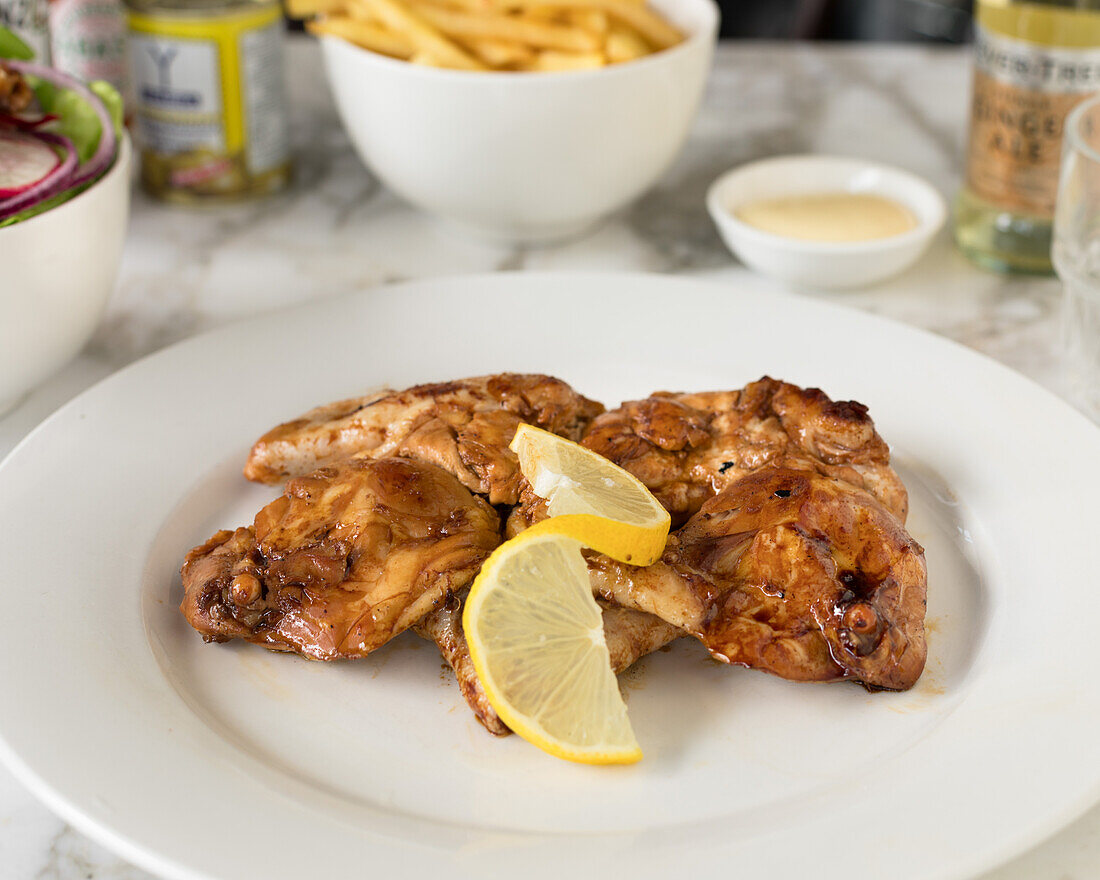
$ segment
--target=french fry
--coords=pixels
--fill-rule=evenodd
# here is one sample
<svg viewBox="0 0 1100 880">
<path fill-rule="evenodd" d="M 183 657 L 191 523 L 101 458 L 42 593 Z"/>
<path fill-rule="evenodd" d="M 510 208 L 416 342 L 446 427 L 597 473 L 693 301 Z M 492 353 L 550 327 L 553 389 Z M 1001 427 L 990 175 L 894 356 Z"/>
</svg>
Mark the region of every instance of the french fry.
<svg viewBox="0 0 1100 880">
<path fill-rule="evenodd" d="M 678 30 L 644 5 L 638 3 L 633 0 L 497 0 L 509 8 L 522 9 L 532 5 L 552 7 L 567 7 L 577 9 L 597 9 L 608 13 L 612 18 L 628 25 L 642 36 L 656 49 L 667 49 L 683 41 L 684 37 Z"/>
<path fill-rule="evenodd" d="M 426 53 L 438 59 L 441 64 L 457 69 L 476 70 L 486 70 L 484 65 L 445 36 L 429 22 L 425 20 L 428 7 L 421 7 L 415 12 L 399 0 L 355 0 L 364 6 L 388 28 L 407 40 L 417 52 Z"/>
<path fill-rule="evenodd" d="M 529 6 L 516 11 L 523 16 L 529 19 L 560 24 L 567 24 L 567 20 L 568 10 L 560 7 L 540 6 Z"/>
<path fill-rule="evenodd" d="M 288 13 L 297 17 L 311 17 L 306 26 L 311 33 L 339 37 L 371 51 L 410 61 L 415 64 L 466 70 L 514 70 L 545 71 L 586 69 L 626 62 L 680 43 L 684 37 L 678 30 L 646 6 L 648 0 L 287 0 Z"/>
<path fill-rule="evenodd" d="M 636 30 L 641 36 L 657 50 L 667 49 L 684 41 L 684 37 L 681 32 L 647 7 L 627 0 L 583 0 L 595 4 L 614 18 Z"/>
<path fill-rule="evenodd" d="M 652 52 L 650 46 L 639 34 L 621 23 L 617 22 L 611 24 L 605 44 L 605 52 L 610 63 L 622 63 L 642 57 Z"/>
<path fill-rule="evenodd" d="M 371 51 L 399 58 L 407 59 L 413 54 L 413 47 L 409 42 L 400 36 L 369 22 L 347 16 L 330 15 L 307 22 L 306 27 L 309 32 L 315 34 L 326 34 L 342 38 Z"/>
<path fill-rule="evenodd" d="M 371 23 L 387 32 L 392 33 L 381 21 L 375 14 L 372 8 L 365 4 L 351 0 L 346 6 L 346 14 L 357 20 Z"/>
<path fill-rule="evenodd" d="M 413 6 L 418 6 L 423 3 L 447 9 L 464 11 L 475 14 L 494 13 L 505 12 L 496 0 L 409 0 Z"/>
<path fill-rule="evenodd" d="M 492 14 L 475 15 L 447 10 L 425 4 L 417 8 L 424 19 L 448 36 L 460 39 L 487 39 L 520 42 L 534 47 L 576 52 L 594 52 L 601 48 L 602 42 L 598 36 L 582 29 L 532 20 L 522 17 Z M 395 0 L 371 0 L 371 2 L 395 2 Z"/>
<path fill-rule="evenodd" d="M 345 0 L 287 0 L 286 5 L 287 14 L 292 18 L 302 19 L 317 15 L 341 12 L 344 6 Z"/>
<path fill-rule="evenodd" d="M 593 9 L 576 9 L 572 8 L 564 11 L 564 17 L 567 22 L 590 32 L 606 37 L 609 30 L 609 23 L 607 14 L 601 10 Z"/>
<path fill-rule="evenodd" d="M 425 66 L 439 68 L 448 68 L 449 66 L 432 53 L 424 51 L 414 53 L 409 59 L 409 63 L 419 66 Z"/>
<path fill-rule="evenodd" d="M 601 52 L 582 52 L 578 53 L 553 50 L 546 50 L 539 52 L 533 64 L 525 69 L 536 71 L 563 71 L 599 68 L 605 65 L 605 58 Z"/>
<path fill-rule="evenodd" d="M 479 39 L 465 41 L 464 45 L 478 58 L 492 68 L 526 67 L 534 62 L 536 58 L 536 51 L 529 46 L 515 42 L 496 40 Z"/>
</svg>

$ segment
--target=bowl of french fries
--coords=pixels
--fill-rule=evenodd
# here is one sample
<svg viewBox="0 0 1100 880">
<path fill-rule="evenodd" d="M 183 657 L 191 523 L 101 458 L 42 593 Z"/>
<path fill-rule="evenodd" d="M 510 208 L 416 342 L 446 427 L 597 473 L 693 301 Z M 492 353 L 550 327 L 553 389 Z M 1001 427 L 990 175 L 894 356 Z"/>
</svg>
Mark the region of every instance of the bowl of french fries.
<svg viewBox="0 0 1100 880">
<path fill-rule="evenodd" d="M 289 0 L 290 13 L 309 18 L 306 28 L 320 37 L 328 77 L 344 126 L 363 161 L 389 188 L 419 208 L 485 238 L 514 242 L 548 241 L 576 235 L 637 198 L 658 180 L 682 148 L 704 89 L 719 23 L 715 0 Z"/>
</svg>

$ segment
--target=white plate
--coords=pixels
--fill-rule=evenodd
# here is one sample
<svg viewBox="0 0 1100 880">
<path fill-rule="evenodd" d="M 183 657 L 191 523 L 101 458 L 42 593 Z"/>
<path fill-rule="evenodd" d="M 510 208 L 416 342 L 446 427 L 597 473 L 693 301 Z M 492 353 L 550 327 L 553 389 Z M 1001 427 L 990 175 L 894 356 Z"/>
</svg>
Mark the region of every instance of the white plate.
<svg viewBox="0 0 1100 880">
<path fill-rule="evenodd" d="M 451 877 L 706 876 L 941 878 L 964 878 L 1033 844 L 1085 809 L 1100 793 L 1100 696 L 1095 684 L 1095 622 L 1100 616 L 1094 564 L 1100 432 L 1061 402 L 1002 367 L 939 338 L 823 303 L 660 277 L 620 275 L 519 275 L 432 280 L 335 299 L 197 337 L 120 372 L 61 409 L 0 466 L 0 565 L 4 586 L 3 648 L 0 652 L 0 750 L 16 774 L 65 818 L 136 863 L 173 878 Z M 178 614 L 178 566 L 185 551 L 219 527 L 245 523 L 276 490 L 247 484 L 238 473 L 249 444 L 262 430 L 312 405 L 385 383 L 395 386 L 502 370 L 551 371 L 609 404 L 657 389 L 733 388 L 766 373 L 867 403 L 913 494 L 912 533 L 926 546 L 930 575 L 928 670 L 912 692 L 870 694 L 855 686 L 795 684 L 710 662 L 693 642 L 653 655 L 625 679 L 632 719 L 647 758 L 631 768 L 586 768 L 551 759 L 517 738 L 493 739 L 472 720 L 433 647 L 407 634 L 366 660 L 324 666 L 244 645 L 204 645 Z"/>
</svg>

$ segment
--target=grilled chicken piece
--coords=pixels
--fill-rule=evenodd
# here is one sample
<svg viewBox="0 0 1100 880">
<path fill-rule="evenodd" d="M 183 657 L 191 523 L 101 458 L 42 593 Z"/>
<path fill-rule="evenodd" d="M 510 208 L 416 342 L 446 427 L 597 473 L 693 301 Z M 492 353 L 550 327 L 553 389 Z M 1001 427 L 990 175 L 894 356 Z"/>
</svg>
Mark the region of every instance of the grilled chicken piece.
<svg viewBox="0 0 1100 880">
<path fill-rule="evenodd" d="M 396 456 L 434 463 L 450 473 L 471 490 L 486 496 L 494 504 L 516 504 L 523 482 L 516 456 L 507 447 L 520 423 L 529 422 L 576 441 L 589 421 L 605 409 L 601 404 L 584 398 L 559 379 L 537 374 L 499 374 L 449 382 L 416 386 L 399 392 L 387 390 L 375 395 L 324 405 L 267 433 L 254 445 L 244 471 L 247 479 L 272 483 L 348 457 Z M 418 632 L 436 642 L 444 658 L 455 670 L 462 692 L 477 716 L 493 733 L 508 733 L 487 702 L 474 673 L 461 625 L 461 600 L 452 596 L 445 605 L 419 623 Z"/>
<path fill-rule="evenodd" d="M 465 589 L 500 540 L 499 518 L 485 500 L 470 493 L 454 476 L 431 464 L 396 458 L 348 460 L 289 481 L 283 495 L 259 512 L 252 527 L 220 532 L 188 554 L 181 571 L 185 595 L 180 608 L 190 624 L 210 642 L 241 638 L 275 650 L 296 652 L 319 661 L 364 656 L 430 613 L 450 594 Z"/>
<path fill-rule="evenodd" d="M 595 418 L 582 442 L 637 474 L 681 522 L 717 493 L 757 469 L 773 470 L 779 465 L 835 477 L 823 484 L 838 487 L 837 517 L 873 505 L 877 523 L 898 547 L 912 541 L 897 522 L 858 489 L 866 489 L 902 522 L 907 512 L 907 491 L 889 464 L 889 452 L 860 403 L 832 401 L 819 389 L 806 390 L 765 377 L 740 391 L 676 395 L 658 394 Z M 842 665 L 833 661 L 831 654 L 799 659 L 794 648 L 809 650 L 838 642 L 840 630 L 807 604 L 814 590 L 825 591 L 823 585 L 803 584 L 794 572 L 787 577 L 794 589 L 791 604 L 781 596 L 772 597 L 769 622 L 755 627 L 735 616 L 729 619 L 728 635 L 717 634 L 714 623 L 704 634 L 701 621 L 717 611 L 694 598 L 690 614 L 668 607 L 685 597 L 684 572 L 655 566 L 638 576 L 650 589 L 640 603 L 628 589 L 615 593 L 604 584 L 596 593 L 637 609 L 668 615 L 663 622 L 651 613 L 622 618 L 629 610 L 612 606 L 613 622 L 605 608 L 605 633 L 610 647 L 635 625 L 645 634 L 624 666 L 687 631 L 699 635 L 718 659 L 764 669 L 797 680 L 857 679 L 877 687 L 910 687 L 924 664 L 923 608 L 925 584 L 922 550 L 913 542 L 919 565 L 906 597 L 919 593 L 919 607 L 900 608 L 901 622 L 886 639 L 897 657 L 855 661 L 841 650 Z M 489 707 L 468 659 L 459 613 L 440 611 L 429 620 L 433 635 L 455 672 L 467 700 L 486 728 L 498 733 L 502 724 Z M 523 483 L 520 502 L 507 521 L 506 538 L 546 517 L 545 502 Z M 730 571 L 714 570 L 717 583 L 707 589 L 719 595 L 734 589 Z M 785 548 L 795 558 L 807 548 L 784 531 Z M 669 545 L 685 539 L 703 544 L 697 532 L 685 528 Z M 890 614 L 897 597 L 887 591 L 878 598 Z M 634 572 L 644 571 L 605 560 L 613 568 Z M 896 645 L 912 641 L 912 648 L 896 649 Z"/>
<path fill-rule="evenodd" d="M 593 556 L 590 561 L 596 595 L 625 607 L 605 606 L 605 631 L 616 670 L 686 632 L 697 635 L 717 658 L 799 680 L 855 679 L 872 687 L 909 688 L 924 668 L 924 552 L 893 517 L 906 515 L 906 492 L 889 465 L 889 453 L 860 403 L 833 403 L 823 393 L 764 379 L 739 392 L 653 396 L 597 418 L 586 433 L 586 444 L 636 473 L 681 520 L 696 514 L 670 541 L 662 562 L 643 570 Z M 472 490 L 501 505 L 524 501 L 508 522 L 512 532 L 545 515 L 506 447 L 520 421 L 529 421 L 574 440 L 603 408 L 550 377 L 502 375 L 409 389 L 322 407 L 267 434 L 253 448 L 245 476 L 268 483 L 325 464 L 338 463 L 288 485 L 286 495 L 260 513 L 253 528 L 221 533 L 190 553 L 184 567 L 184 614 L 211 641 L 237 637 L 321 659 L 361 656 L 410 625 L 437 642 L 479 719 L 494 733 L 508 732 L 481 692 L 460 625 L 463 592 L 499 539 L 495 513 Z"/>
<path fill-rule="evenodd" d="M 462 695 L 480 723 L 494 735 L 503 736 L 511 732 L 490 704 L 474 668 L 462 624 L 462 615 L 466 594 L 450 596 L 446 603 L 413 626 L 417 633 L 436 643 L 446 661 L 454 670 Z M 683 631 L 649 614 L 602 603 L 603 626 L 612 669 L 617 675 L 642 657 L 685 635 Z"/>
<path fill-rule="evenodd" d="M 491 733 L 497 736 L 508 735 L 511 731 L 501 719 L 487 698 L 475 671 L 462 624 L 462 616 L 467 590 L 460 594 L 450 594 L 445 603 L 414 625 L 414 630 L 422 637 L 436 644 L 443 658 L 454 672 L 463 697 L 479 722 Z"/>
<path fill-rule="evenodd" d="M 699 638 L 715 658 L 799 681 L 856 680 L 872 688 L 907 689 L 917 681 L 925 662 L 926 570 L 922 548 L 905 531 L 896 517 L 871 495 L 840 480 L 808 470 L 772 467 L 751 473 L 714 496 L 670 539 L 661 561 L 647 568 L 630 567 L 595 554 L 588 560 L 595 594 L 623 606 L 651 613 Z"/>
<path fill-rule="evenodd" d="M 328 404 L 271 430 L 254 445 L 243 473 L 249 480 L 273 483 L 352 456 L 415 458 L 436 464 L 453 474 L 470 490 L 487 496 L 492 504 L 516 504 L 522 481 L 515 455 L 507 448 L 519 424 L 525 421 L 576 441 L 589 421 L 604 410 L 603 406 L 580 395 L 560 379 L 538 374 L 500 374 L 442 383 L 421 385 L 397 392 L 388 390 L 379 394 Z"/>
<path fill-rule="evenodd" d="M 619 606 L 606 601 L 600 601 L 605 637 L 609 653 L 611 666 L 616 674 L 623 672 L 644 656 L 686 635 L 683 630 L 665 622 L 651 614 Z"/>
<path fill-rule="evenodd" d="M 750 472 L 765 466 L 781 466 L 814 471 L 844 480 L 871 493 L 904 523 L 907 512 L 907 492 L 889 463 L 889 448 L 877 433 L 864 405 L 851 401 L 834 402 L 819 389 L 805 389 L 766 377 L 737 391 L 686 394 L 659 392 L 644 400 L 630 402 L 593 420 L 581 442 L 642 479 L 679 524 L 697 511 L 707 499 Z"/>
</svg>

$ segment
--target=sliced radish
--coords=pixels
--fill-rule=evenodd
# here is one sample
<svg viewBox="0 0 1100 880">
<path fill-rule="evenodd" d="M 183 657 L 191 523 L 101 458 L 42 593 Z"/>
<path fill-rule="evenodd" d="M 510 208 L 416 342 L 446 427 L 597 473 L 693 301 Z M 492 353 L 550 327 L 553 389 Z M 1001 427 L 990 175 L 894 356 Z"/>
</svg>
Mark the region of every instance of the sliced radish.
<svg viewBox="0 0 1100 880">
<path fill-rule="evenodd" d="M 39 180 L 16 195 L 9 198 L 0 198 L 0 221 L 21 212 L 46 199 L 66 190 L 75 188 L 74 179 L 78 164 L 78 160 L 75 146 L 69 138 L 55 134 L 42 132 L 33 136 L 60 149 L 64 156 L 55 169 Z"/>
<path fill-rule="evenodd" d="M 101 126 L 101 135 L 95 152 L 87 161 L 82 164 L 72 182 L 73 186 L 80 185 L 96 178 L 105 171 L 114 159 L 117 143 L 113 120 L 103 102 L 83 83 L 64 73 L 38 64 L 15 61 L 7 61 L 8 66 L 24 74 L 28 74 L 50 82 L 57 87 L 72 90 L 82 97 L 91 107 L 99 119 Z"/>
<path fill-rule="evenodd" d="M 47 114 L 23 114 L 15 118 L 5 114 L 0 120 L 0 221 L 6 220 L 50 199 L 75 194 L 100 177 L 114 161 L 118 143 L 113 120 L 106 106 L 96 93 L 70 76 L 40 65 L 9 60 L 6 65 L 20 72 L 43 80 L 58 88 L 74 92 L 88 104 L 100 123 L 100 136 L 92 155 L 81 164 L 74 144 L 69 138 L 42 128 L 57 117 Z"/>
<path fill-rule="evenodd" d="M 40 137 L 19 132 L 0 129 L 0 201 L 19 195 L 50 175 L 62 162 L 56 151 Z"/>
</svg>

